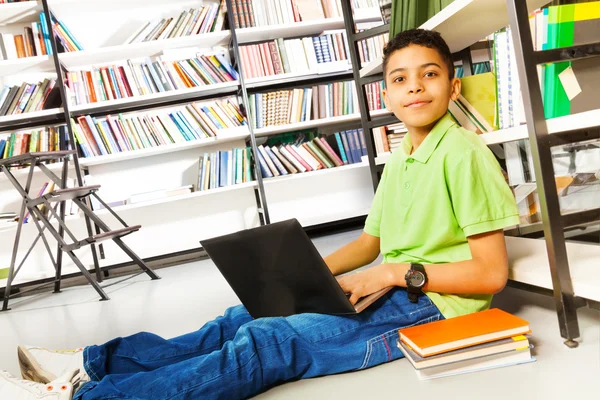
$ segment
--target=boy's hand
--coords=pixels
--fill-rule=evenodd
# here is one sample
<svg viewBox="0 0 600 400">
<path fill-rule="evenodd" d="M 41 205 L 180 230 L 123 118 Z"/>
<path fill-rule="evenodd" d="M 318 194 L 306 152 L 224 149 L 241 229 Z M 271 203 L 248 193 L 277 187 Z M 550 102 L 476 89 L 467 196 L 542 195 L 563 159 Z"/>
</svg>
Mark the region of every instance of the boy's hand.
<svg viewBox="0 0 600 400">
<path fill-rule="evenodd" d="M 337 278 L 340 285 L 345 293 L 351 294 L 349 301 L 354 305 L 361 298 L 369 295 L 387 287 L 392 286 L 391 281 L 391 273 L 390 266 L 385 264 L 375 266 L 363 271 Z"/>
</svg>

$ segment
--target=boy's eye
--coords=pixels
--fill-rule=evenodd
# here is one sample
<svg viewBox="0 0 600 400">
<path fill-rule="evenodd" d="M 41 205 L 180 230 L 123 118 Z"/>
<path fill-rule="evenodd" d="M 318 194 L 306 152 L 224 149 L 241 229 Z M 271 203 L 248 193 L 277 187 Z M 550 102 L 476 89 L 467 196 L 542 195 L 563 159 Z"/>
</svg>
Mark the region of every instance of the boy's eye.
<svg viewBox="0 0 600 400">
<path fill-rule="evenodd" d="M 400 82 L 404 81 L 404 77 L 397 77 L 393 79 L 393 82 Z"/>
<path fill-rule="evenodd" d="M 437 73 L 432 71 L 428 72 L 426 72 L 425 75 L 425 77 L 432 77 L 437 75 Z"/>
</svg>

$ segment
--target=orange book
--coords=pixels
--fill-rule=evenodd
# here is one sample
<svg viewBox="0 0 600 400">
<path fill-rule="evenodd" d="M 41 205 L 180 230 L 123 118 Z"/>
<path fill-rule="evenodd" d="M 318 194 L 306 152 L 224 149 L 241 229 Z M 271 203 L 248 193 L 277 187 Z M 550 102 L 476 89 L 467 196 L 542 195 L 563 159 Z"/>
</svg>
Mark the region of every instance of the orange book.
<svg viewBox="0 0 600 400">
<path fill-rule="evenodd" d="M 15 45 L 17 53 L 18 58 L 22 58 L 27 57 L 27 53 L 26 52 L 24 39 L 23 35 L 15 35 L 14 38 Z"/>
<path fill-rule="evenodd" d="M 529 322 L 499 309 L 495 308 L 475 313 L 407 328 L 399 330 L 400 340 L 422 357 L 434 355 L 474 345 L 525 334 L 530 333 Z"/>
<path fill-rule="evenodd" d="M 188 88 L 195 87 L 195 83 L 191 82 L 186 73 L 185 73 L 177 62 L 173 62 L 173 66 L 180 77 Z"/>
</svg>

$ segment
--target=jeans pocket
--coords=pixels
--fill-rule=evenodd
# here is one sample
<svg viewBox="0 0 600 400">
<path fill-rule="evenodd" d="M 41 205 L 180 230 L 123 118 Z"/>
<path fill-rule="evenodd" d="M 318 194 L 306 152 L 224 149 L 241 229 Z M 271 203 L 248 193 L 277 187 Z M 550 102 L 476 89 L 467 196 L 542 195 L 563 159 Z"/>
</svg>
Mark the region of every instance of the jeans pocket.
<svg viewBox="0 0 600 400">
<path fill-rule="evenodd" d="M 387 362 L 403 357 L 402 353 L 398 348 L 397 343 L 399 339 L 398 328 L 397 328 L 370 339 L 366 343 L 366 351 L 362 365 L 358 370 L 366 369 Z M 401 328 L 406 328 L 408 327 L 436 321 L 440 319 L 440 314 L 429 316 L 411 325 L 403 327 Z"/>
</svg>

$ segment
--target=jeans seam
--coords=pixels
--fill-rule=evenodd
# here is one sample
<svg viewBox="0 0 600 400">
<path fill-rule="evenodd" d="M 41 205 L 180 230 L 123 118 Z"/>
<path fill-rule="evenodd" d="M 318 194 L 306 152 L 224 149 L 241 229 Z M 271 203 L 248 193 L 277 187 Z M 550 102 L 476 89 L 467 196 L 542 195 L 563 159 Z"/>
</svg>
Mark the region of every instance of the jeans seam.
<svg viewBox="0 0 600 400">
<path fill-rule="evenodd" d="M 365 368 L 369 363 L 373 350 L 374 345 L 385 340 L 385 337 L 391 332 L 399 331 L 397 329 L 403 329 L 422 324 L 429 322 L 433 322 L 435 318 L 435 320 L 439 320 L 439 312 L 438 314 L 430 316 L 420 320 L 413 324 L 390 330 L 386 332 L 381 335 L 367 341 L 367 352 L 363 361 L 363 364 L 357 370 L 361 370 Z"/>
<path fill-rule="evenodd" d="M 91 362 L 96 360 L 100 357 L 96 357 L 93 361 L 89 359 L 89 347 L 84 348 L 84 359 L 86 360 L 84 363 L 84 367 L 85 371 L 90 377 L 91 378 L 96 381 L 100 381 L 101 379 L 100 378 L 93 369 L 91 363 Z M 86 354 L 87 352 L 87 358 L 86 356 L 85 358 Z"/>
</svg>

